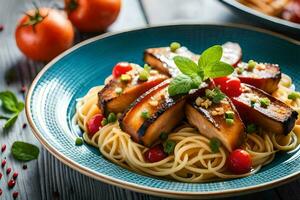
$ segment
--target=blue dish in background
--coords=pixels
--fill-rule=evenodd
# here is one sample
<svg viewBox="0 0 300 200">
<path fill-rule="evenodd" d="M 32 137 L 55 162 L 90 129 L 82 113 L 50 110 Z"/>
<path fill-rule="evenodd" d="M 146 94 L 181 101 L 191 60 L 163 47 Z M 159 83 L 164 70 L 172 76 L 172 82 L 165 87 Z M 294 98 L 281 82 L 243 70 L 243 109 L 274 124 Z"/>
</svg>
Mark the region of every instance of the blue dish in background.
<svg viewBox="0 0 300 200">
<path fill-rule="evenodd" d="M 163 196 L 172 197 L 204 198 L 237 195 L 266 189 L 293 180 L 300 175 L 300 151 L 296 150 L 288 153 L 278 154 L 273 162 L 265 167 L 256 174 L 243 178 L 204 183 L 185 183 L 141 175 L 123 168 L 105 159 L 96 148 L 87 145 L 75 146 L 75 140 L 80 132 L 72 120 L 75 110 L 76 99 L 83 96 L 91 87 L 103 84 L 105 78 L 110 75 L 113 65 L 120 61 L 127 61 L 142 64 L 143 50 L 152 47 L 167 46 L 173 41 L 177 41 L 186 46 L 194 52 L 201 52 L 208 47 L 217 44 L 221 44 L 227 41 L 238 42 L 242 47 L 244 60 L 252 59 L 266 62 L 277 63 L 281 66 L 282 70 L 293 78 L 296 88 L 300 88 L 300 44 L 293 40 L 256 29 L 231 25 L 171 25 L 167 26 L 154 27 L 113 34 L 101 35 L 83 42 L 68 50 L 48 64 L 39 74 L 34 81 L 29 91 L 26 102 L 26 114 L 34 134 L 43 145 L 55 156 L 65 164 L 84 174 L 107 183 L 140 192 Z"/>
<path fill-rule="evenodd" d="M 249 22 L 255 23 L 257 22 L 259 23 L 267 26 L 268 27 L 283 33 L 289 33 L 296 37 L 294 38 L 300 39 L 300 24 L 299 24 L 292 22 L 276 17 L 270 16 L 246 6 L 236 0 L 219 0 L 235 12 L 248 19 L 252 21 Z"/>
</svg>

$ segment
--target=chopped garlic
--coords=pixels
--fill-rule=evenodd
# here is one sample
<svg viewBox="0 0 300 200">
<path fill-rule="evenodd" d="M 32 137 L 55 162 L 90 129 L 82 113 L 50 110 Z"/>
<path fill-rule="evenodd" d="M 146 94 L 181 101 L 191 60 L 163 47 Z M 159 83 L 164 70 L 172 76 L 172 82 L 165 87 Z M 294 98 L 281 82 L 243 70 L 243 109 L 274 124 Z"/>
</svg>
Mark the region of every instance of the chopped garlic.
<svg viewBox="0 0 300 200">
<path fill-rule="evenodd" d="M 156 106 L 158 105 L 158 101 L 156 100 L 151 100 L 149 103 L 150 105 L 155 107 Z"/>
<path fill-rule="evenodd" d="M 150 70 L 149 74 L 150 72 L 150 75 L 154 75 L 158 74 L 158 71 L 156 70 Z"/>
<path fill-rule="evenodd" d="M 199 97 L 198 96 L 195 102 L 197 106 L 201 106 L 201 102 L 202 104 L 205 100 L 203 98 Z"/>
</svg>

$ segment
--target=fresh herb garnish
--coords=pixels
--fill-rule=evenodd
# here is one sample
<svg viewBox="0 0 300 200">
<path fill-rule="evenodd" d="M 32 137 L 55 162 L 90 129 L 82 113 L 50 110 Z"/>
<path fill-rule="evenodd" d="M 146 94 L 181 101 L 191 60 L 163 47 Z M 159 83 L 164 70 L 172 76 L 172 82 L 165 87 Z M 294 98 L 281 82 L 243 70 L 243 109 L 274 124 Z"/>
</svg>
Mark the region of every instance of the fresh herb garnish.
<svg viewBox="0 0 300 200">
<path fill-rule="evenodd" d="M 144 64 L 144 70 L 146 70 L 147 72 L 151 72 L 150 71 L 152 68 L 150 65 L 146 64 Z"/>
<path fill-rule="evenodd" d="M 257 128 L 255 124 L 249 124 L 248 126 L 247 124 L 246 131 L 248 133 L 252 133 L 256 132 Z"/>
<path fill-rule="evenodd" d="M 101 121 L 101 125 L 104 126 L 108 124 L 108 120 L 105 118 Z"/>
<path fill-rule="evenodd" d="M 176 145 L 176 142 L 172 140 L 167 140 L 164 144 L 164 152 L 170 155 L 171 154 L 172 154 Z"/>
<path fill-rule="evenodd" d="M 146 109 L 144 109 L 141 113 L 141 117 L 145 119 L 151 118 L 150 117 L 150 115 L 148 110 Z"/>
<path fill-rule="evenodd" d="M 203 52 L 197 64 L 195 62 L 188 58 L 180 56 L 175 56 L 174 59 L 175 64 L 182 73 L 175 77 L 171 82 L 168 88 L 168 93 L 169 91 L 170 96 L 175 96 L 175 95 L 188 93 L 191 89 L 195 89 L 199 87 L 202 82 L 209 78 L 223 77 L 231 74 L 234 70 L 232 66 L 228 64 L 221 61 L 220 60 L 222 56 L 223 51 L 221 45 L 216 45 L 209 48 Z"/>
<path fill-rule="evenodd" d="M 300 98 L 300 93 L 298 92 L 292 92 L 288 95 L 288 99 L 295 100 L 298 98 Z"/>
<path fill-rule="evenodd" d="M 235 113 L 233 111 L 229 110 L 230 111 L 226 111 L 225 114 L 225 118 L 230 119 L 234 119 L 234 117 Z"/>
<path fill-rule="evenodd" d="M 219 148 L 221 144 L 221 143 L 217 138 L 214 138 L 210 139 L 209 145 L 213 153 L 215 153 L 219 152 Z"/>
<path fill-rule="evenodd" d="M 144 69 L 140 71 L 139 74 L 139 80 L 143 81 L 147 81 L 150 75 L 148 71 Z"/>
<path fill-rule="evenodd" d="M 19 114 L 24 108 L 24 103 L 19 101 L 18 100 L 15 94 L 10 91 L 3 91 L 5 92 L 0 92 L 0 99 L 2 103 L 2 107 L 5 112 L 13 114 L 9 117 L 3 116 L 1 114 L 0 119 L 4 119 L 7 120 L 3 128 L 6 129 L 10 128 L 15 122 L 17 119 Z"/>
<path fill-rule="evenodd" d="M 225 120 L 227 125 L 231 125 L 230 126 L 234 124 L 234 120 L 232 119 L 226 118 Z"/>
<path fill-rule="evenodd" d="M 258 63 L 253 60 L 249 60 L 248 63 L 247 70 L 249 71 L 253 71 L 253 70 L 257 64 Z"/>
<path fill-rule="evenodd" d="M 205 90 L 205 94 L 208 99 L 212 100 L 213 103 L 220 103 L 220 101 L 222 101 L 226 96 L 225 94 L 221 92 L 221 90 L 217 87 L 212 90 L 207 89 Z"/>
<path fill-rule="evenodd" d="M 13 157 L 18 160 L 23 161 L 28 161 L 33 160 L 38 158 L 39 152 L 39 148 L 36 146 L 32 144 L 27 143 L 25 142 L 17 141 L 13 143 L 11 150 Z"/>
</svg>

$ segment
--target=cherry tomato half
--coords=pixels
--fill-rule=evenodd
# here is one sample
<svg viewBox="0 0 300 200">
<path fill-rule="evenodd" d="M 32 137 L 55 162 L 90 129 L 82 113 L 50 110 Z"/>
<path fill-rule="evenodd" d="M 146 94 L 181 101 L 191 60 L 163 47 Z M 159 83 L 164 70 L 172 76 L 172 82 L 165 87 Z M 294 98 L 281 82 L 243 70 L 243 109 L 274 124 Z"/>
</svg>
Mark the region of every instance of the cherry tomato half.
<svg viewBox="0 0 300 200">
<path fill-rule="evenodd" d="M 236 174 L 242 174 L 250 172 L 252 165 L 252 159 L 250 155 L 247 151 L 241 149 L 237 149 L 230 153 L 230 154 L 228 158 L 228 169 L 232 172 Z"/>
<path fill-rule="evenodd" d="M 132 70 L 132 66 L 128 63 L 124 62 L 119 62 L 121 63 L 116 64 L 114 68 L 113 67 L 113 71 L 112 73 L 115 78 L 117 78 L 129 71 Z"/>
<path fill-rule="evenodd" d="M 233 77 L 233 78 L 226 77 L 222 77 L 220 78 L 215 78 L 214 81 L 216 85 L 220 87 L 221 91 L 227 95 L 227 96 L 232 97 L 236 97 L 242 94 L 241 85 L 241 81 L 237 78 Z"/>
<path fill-rule="evenodd" d="M 283 19 L 291 21 L 291 22 L 300 23 L 300 0 L 294 0 L 292 1 L 287 5 L 282 13 L 282 17 Z"/>
<path fill-rule="evenodd" d="M 92 137 L 95 133 L 99 131 L 99 130 L 102 126 L 101 123 L 104 117 L 102 114 L 98 114 L 94 116 L 88 121 L 87 125 L 89 138 L 90 137 Z"/>
<path fill-rule="evenodd" d="M 153 147 L 152 147 L 144 153 L 144 156 L 147 161 L 152 163 L 154 162 L 158 162 L 162 160 L 168 156 L 165 152 L 164 153 L 163 147 L 160 143 L 159 145 L 157 145 Z"/>
</svg>

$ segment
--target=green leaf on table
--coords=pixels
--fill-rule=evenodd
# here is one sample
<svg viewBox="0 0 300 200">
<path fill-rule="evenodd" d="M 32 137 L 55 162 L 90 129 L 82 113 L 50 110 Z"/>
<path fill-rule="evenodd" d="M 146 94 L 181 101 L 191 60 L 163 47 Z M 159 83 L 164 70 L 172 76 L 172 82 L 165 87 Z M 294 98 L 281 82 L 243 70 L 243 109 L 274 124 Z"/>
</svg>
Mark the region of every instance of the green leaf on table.
<svg viewBox="0 0 300 200">
<path fill-rule="evenodd" d="M 4 129 L 8 129 L 13 126 L 13 125 L 16 121 L 18 117 L 18 114 L 20 113 L 16 113 L 10 117 L 6 122 L 3 127 Z"/>
<path fill-rule="evenodd" d="M 38 158 L 39 154 L 39 148 L 36 146 L 35 145 L 20 141 L 17 141 L 13 143 L 11 151 L 14 158 L 21 161 L 28 161 L 33 160 Z"/>
<path fill-rule="evenodd" d="M 175 96 L 175 95 L 188 93 L 191 89 L 195 88 L 195 85 L 192 79 L 188 76 L 183 74 L 180 74 L 174 78 L 171 82 L 168 88 L 168 92 L 170 96 Z"/>
<path fill-rule="evenodd" d="M 10 112 L 14 113 L 19 111 L 18 104 L 18 100 L 14 93 L 13 93 L 10 91 L 3 91 L 5 92 L 0 92 L 0 99 L 2 102 L 2 106 L 4 110 Z"/>
<path fill-rule="evenodd" d="M 234 69 L 232 66 L 226 63 L 220 61 L 218 62 L 212 63 L 205 67 L 204 70 L 205 77 L 213 78 L 224 77 L 229 75 L 233 73 Z"/>
</svg>

